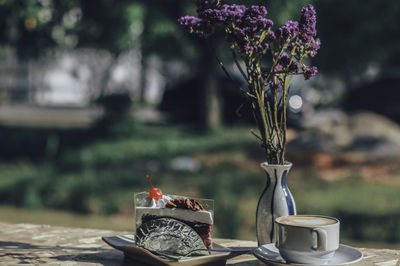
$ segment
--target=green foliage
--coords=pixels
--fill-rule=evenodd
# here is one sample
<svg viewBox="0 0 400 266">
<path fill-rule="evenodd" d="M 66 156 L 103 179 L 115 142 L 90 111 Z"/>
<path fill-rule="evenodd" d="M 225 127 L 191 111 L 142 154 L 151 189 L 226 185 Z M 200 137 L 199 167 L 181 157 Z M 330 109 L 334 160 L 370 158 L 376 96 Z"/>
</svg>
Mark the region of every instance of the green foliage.
<svg viewBox="0 0 400 266">
<path fill-rule="evenodd" d="M 389 76 L 394 69 L 399 67 L 399 61 L 394 58 L 399 58 L 400 52 L 400 38 L 398 33 L 400 30 L 399 18 L 400 10 L 400 6 L 396 0 L 384 1 L 367 0 L 360 3 L 352 1 L 340 0 L 328 0 L 324 1 L 315 1 L 315 3 L 319 17 L 318 28 L 322 42 L 322 46 L 316 62 L 321 68 L 332 73 L 341 74 L 348 78 L 359 74 L 366 70 L 370 65 L 380 68 Z"/>
<path fill-rule="evenodd" d="M 133 191 L 140 191 L 147 188 L 147 184 L 144 175 L 148 172 L 155 172 L 160 180 L 164 180 L 163 174 L 158 171 L 166 169 L 165 180 L 176 182 L 173 171 L 169 168 L 170 159 L 180 155 L 192 155 L 199 152 L 210 152 L 223 149 L 230 150 L 237 148 L 232 147 L 238 142 L 251 144 L 251 137 L 243 139 L 242 134 L 245 129 L 238 129 L 222 134 L 206 136 L 194 134 L 190 129 L 180 128 L 152 128 L 136 125 L 132 133 L 136 136 L 123 139 L 114 139 L 97 141 L 84 147 L 69 151 L 50 166 L 46 164 L 35 166 L 29 163 L 25 163 L 21 165 L 9 165 L 1 169 L 0 186 L 0 202 L 23 207 L 36 208 L 54 208 L 83 213 L 93 212 L 106 214 L 119 212 L 121 204 L 119 195 L 133 195 Z M 145 167 L 153 162 L 162 168 L 153 170 Z M 122 192 L 121 188 L 130 188 Z M 127 123 L 132 123 L 128 119 Z"/>
<path fill-rule="evenodd" d="M 50 48 L 61 48 L 89 47 L 107 50 L 114 54 L 118 54 L 132 47 L 132 42 L 137 40 L 143 29 L 143 22 L 146 12 L 145 6 L 137 1 L 110 1 L 106 0 L 92 1 L 75 0 L 67 1 L 46 1 L 34 0 L 24 1 L 20 0 L 16 1 L 5 0 L 0 3 L 0 16 L 2 20 L 0 24 L 0 44 L 14 47 L 20 57 L 32 57 L 46 54 Z"/>
<path fill-rule="evenodd" d="M 110 1 L 106 0 L 90 1 L 84 1 L 80 0 L 80 5 L 82 17 L 77 26 L 77 33 L 79 37 L 79 41 L 78 46 L 91 47 L 103 49 L 107 50 L 115 54 L 118 54 L 132 47 L 132 42 L 135 41 L 140 33 L 142 20 L 145 12 L 144 8 L 140 4 L 129 1 Z"/>
<path fill-rule="evenodd" d="M 71 45 L 75 42 L 72 29 L 65 18 L 76 16 L 72 13 L 78 6 L 78 0 L 64 1 L 46 1 L 30 0 L 26 1 L 20 0 L 5 0 L 0 2 L 0 15 L 1 19 L 0 26 L 0 44 L 14 47 L 20 57 L 26 57 L 37 56 L 51 48 L 56 47 L 65 47 Z"/>
<path fill-rule="evenodd" d="M 393 186 L 389 184 L 375 184 L 363 181 L 359 178 L 349 177 L 344 180 L 332 182 L 325 181 L 317 179 L 316 172 L 312 171 L 299 177 L 303 180 L 307 180 L 306 184 L 293 189 L 299 213 L 317 214 L 338 217 L 342 222 L 341 233 L 346 238 L 361 241 L 392 242 L 398 242 L 400 239 L 400 235 L 391 233 L 397 231 L 400 225 L 399 220 L 400 202 L 395 200 L 398 196 L 398 185 Z"/>
<path fill-rule="evenodd" d="M 302 212 L 310 212 L 310 211 L 322 213 L 334 213 L 338 210 L 355 214 L 368 214 L 372 208 L 375 215 L 382 215 L 389 213 L 395 209 L 400 209 L 400 202 L 391 200 L 395 198 L 398 193 L 398 187 L 381 184 L 372 185 L 366 182 L 360 182 L 360 178 L 350 178 L 336 183 L 334 183 L 315 180 L 316 184 L 313 185 L 318 189 L 310 190 L 305 194 L 301 193 L 296 199 L 299 203 L 299 206 L 303 206 Z M 373 201 L 368 199 L 369 195 L 374 195 Z M 317 200 L 322 198 L 325 200 Z M 313 208 L 311 210 L 307 208 Z"/>
<path fill-rule="evenodd" d="M 149 1 L 147 0 L 142 2 L 146 10 L 146 15 L 144 18 L 143 24 L 144 28 L 141 37 L 141 46 L 142 52 L 145 56 L 151 54 L 157 54 L 163 58 L 169 60 L 178 58 L 183 61 L 188 60 L 192 61 L 200 58 L 198 45 L 193 38 L 184 33 L 177 23 L 177 19 L 183 14 L 183 10 L 187 10 L 191 5 L 191 1 L 179 0 L 167 0 L 161 1 L 153 0 Z"/>
<path fill-rule="evenodd" d="M 255 239 L 255 214 L 258 197 L 266 183 L 266 176 L 258 165 L 264 155 L 246 128 L 232 128 L 222 130 L 212 135 L 201 135 L 187 127 L 165 127 L 136 124 L 130 134 L 121 139 L 116 138 L 96 141 L 85 146 L 68 152 L 52 165 L 46 163 L 36 164 L 27 162 L 0 164 L 0 203 L 33 209 L 56 209 L 88 214 L 107 215 L 119 213 L 131 213 L 133 206 L 133 193 L 150 189 L 144 174 L 150 174 L 154 185 L 161 188 L 165 193 L 190 195 L 201 198 L 211 198 L 215 200 L 216 237 L 236 237 L 244 239 Z M 399 222 L 400 204 L 397 200 L 399 185 L 369 183 L 358 177 L 348 178 L 339 181 L 331 182 L 322 180 L 320 172 L 312 168 L 305 168 L 295 164 L 288 177 L 288 184 L 296 200 L 299 213 L 306 213 L 328 215 L 338 217 L 342 220 L 344 238 L 363 241 L 399 242 L 400 235 L 389 233 L 399 231 Z M 171 161 L 178 156 L 189 156 L 198 159 L 200 167 L 192 172 L 175 170 L 171 166 Z M 46 223 L 47 218 L 43 217 L 42 223 Z"/>
<path fill-rule="evenodd" d="M 128 167 L 138 160 L 149 159 L 155 159 L 163 162 L 178 155 L 190 154 L 194 151 L 199 152 L 203 152 L 217 150 L 223 147 L 230 149 L 234 149 L 234 145 L 238 141 L 242 143 L 252 143 L 251 139 L 242 136 L 243 129 L 232 130 L 224 134 L 210 135 L 199 135 L 184 127 L 179 127 L 168 129 L 160 128 L 152 129 L 138 126 L 134 132 L 134 137 L 118 139 L 113 141 L 98 141 L 80 149 L 67 154 L 61 163 L 70 164 L 85 169 L 96 167 Z"/>
<path fill-rule="evenodd" d="M 194 66 L 199 54 L 198 44 L 178 27 L 176 19 L 185 14 L 195 14 L 195 9 L 190 1 L 178 0 L 145 0 L 113 1 L 103 0 L 95 1 L 73 0 L 66 1 L 12 0 L 1 0 L 0 5 L 0 44 L 15 47 L 21 57 L 42 55 L 50 49 L 57 48 L 91 47 L 105 49 L 117 54 L 129 48 L 140 38 L 144 55 L 156 53 L 170 59 L 190 60 Z M 316 6 L 318 18 L 317 28 L 322 41 L 322 48 L 316 60 L 318 67 L 330 73 L 337 73 L 349 77 L 359 74 L 371 65 L 389 71 L 396 69 L 400 53 L 398 16 L 400 12 L 400 6 L 395 0 L 383 1 L 367 0 L 360 4 L 352 1 L 336 0 L 315 1 L 311 0 L 294 1 L 290 0 L 272 1 L 256 0 L 252 4 L 266 4 L 270 16 L 278 25 L 291 18 L 298 19 L 300 7 L 311 3 Z M 224 40 L 220 39 L 215 41 L 216 50 L 219 50 Z M 248 1 L 235 1 L 228 1 L 248 5 Z M 220 58 L 225 58 L 223 53 L 219 53 Z"/>
<path fill-rule="evenodd" d="M 268 12 L 271 17 L 276 23 L 278 25 L 282 25 L 288 20 L 294 20 L 298 21 L 300 16 L 300 12 L 301 8 L 306 6 L 309 4 L 313 4 L 316 2 L 312 0 L 306 0 L 294 1 L 288 0 L 284 0 L 282 1 L 269 1 L 266 3 L 268 10 Z M 265 4 L 265 1 L 261 1 L 261 2 Z"/>
</svg>

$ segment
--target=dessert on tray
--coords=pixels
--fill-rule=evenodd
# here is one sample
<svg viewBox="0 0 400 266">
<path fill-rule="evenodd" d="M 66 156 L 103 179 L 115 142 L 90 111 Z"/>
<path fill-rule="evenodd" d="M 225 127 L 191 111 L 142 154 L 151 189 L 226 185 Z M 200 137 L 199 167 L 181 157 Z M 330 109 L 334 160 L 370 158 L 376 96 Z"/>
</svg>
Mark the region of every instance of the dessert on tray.
<svg viewBox="0 0 400 266">
<path fill-rule="evenodd" d="M 135 193 L 136 228 L 138 241 L 138 245 L 143 247 L 152 251 L 166 251 L 178 254 L 183 254 L 194 249 L 210 249 L 212 246 L 211 235 L 211 231 L 213 223 L 213 200 L 197 200 L 183 196 L 171 195 L 163 195 L 160 189 L 152 187 L 149 193 L 147 192 Z"/>
</svg>

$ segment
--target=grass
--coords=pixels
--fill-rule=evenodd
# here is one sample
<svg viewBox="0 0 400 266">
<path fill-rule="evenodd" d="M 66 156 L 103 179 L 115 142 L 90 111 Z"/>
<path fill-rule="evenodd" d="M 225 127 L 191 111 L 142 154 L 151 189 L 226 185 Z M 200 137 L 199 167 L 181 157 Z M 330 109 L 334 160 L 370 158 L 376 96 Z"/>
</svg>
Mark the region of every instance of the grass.
<svg viewBox="0 0 400 266">
<path fill-rule="evenodd" d="M 43 224 L 63 226 L 83 228 L 106 229 L 122 231 L 134 231 L 134 221 L 131 215 L 118 215 L 106 217 L 97 215 L 80 215 L 69 212 L 56 210 L 33 210 L 11 207 L 13 206 L 0 206 L 0 222 L 15 223 L 22 223 Z"/>
<path fill-rule="evenodd" d="M 138 124 L 133 127 L 132 133 L 120 138 L 112 138 L 94 141 L 80 148 L 70 150 L 57 160 L 35 163 L 27 161 L 0 163 L 0 204 L 0 221 L 39 223 L 133 231 L 133 193 L 150 189 L 144 175 L 149 172 L 153 183 L 167 193 L 188 195 L 196 197 L 211 198 L 215 199 L 215 212 L 216 226 L 214 235 L 218 237 L 237 238 L 255 240 L 255 212 L 258 197 L 266 183 L 266 176 L 258 165 L 263 159 L 262 151 L 253 136 L 243 127 L 224 129 L 214 134 L 200 134 L 193 129 L 185 127 L 147 126 Z M 335 216 L 342 220 L 343 236 L 346 241 L 368 245 L 396 247 L 400 241 L 400 231 L 400 202 L 398 198 L 399 184 L 388 182 L 384 183 L 370 182 L 361 175 L 345 176 L 335 181 L 327 181 L 322 178 L 324 173 L 315 167 L 298 165 L 294 166 L 288 177 L 289 186 L 296 200 L 299 213 L 321 214 Z M 175 170 L 171 164 L 173 160 L 183 156 L 195 159 L 199 167 L 191 171 Z"/>
</svg>

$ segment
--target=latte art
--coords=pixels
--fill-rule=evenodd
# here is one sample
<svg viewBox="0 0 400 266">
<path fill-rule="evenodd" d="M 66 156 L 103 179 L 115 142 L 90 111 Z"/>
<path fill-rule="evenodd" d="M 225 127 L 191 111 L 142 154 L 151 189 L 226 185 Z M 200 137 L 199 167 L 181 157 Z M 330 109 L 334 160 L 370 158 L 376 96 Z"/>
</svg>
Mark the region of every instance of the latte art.
<svg viewBox="0 0 400 266">
<path fill-rule="evenodd" d="M 294 216 L 287 216 L 277 220 L 280 223 L 289 225 L 310 227 L 328 225 L 337 223 L 336 219 L 327 218 L 319 216 L 318 217 L 310 216 L 305 216 L 298 215 Z"/>
</svg>

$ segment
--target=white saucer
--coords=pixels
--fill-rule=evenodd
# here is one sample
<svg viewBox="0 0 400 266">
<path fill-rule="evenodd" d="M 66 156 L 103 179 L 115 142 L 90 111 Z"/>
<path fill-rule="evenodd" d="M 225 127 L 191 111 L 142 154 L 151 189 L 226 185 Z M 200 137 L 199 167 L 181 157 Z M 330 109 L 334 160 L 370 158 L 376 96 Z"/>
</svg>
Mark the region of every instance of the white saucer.
<svg viewBox="0 0 400 266">
<path fill-rule="evenodd" d="M 283 265 L 305 265 L 303 264 L 296 264 L 286 263 L 284 259 L 280 256 L 279 252 L 274 243 L 269 243 L 271 244 L 266 244 L 255 249 L 253 253 L 260 260 L 270 265 L 282 266 Z M 326 265 L 345 265 L 357 262 L 362 259 L 363 255 L 360 251 L 355 248 L 346 245 L 340 244 L 338 249 L 335 253 L 333 257 Z"/>
</svg>

